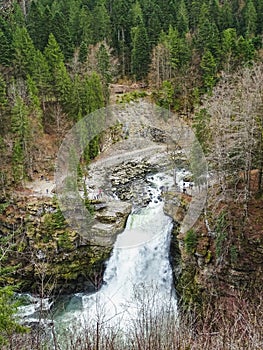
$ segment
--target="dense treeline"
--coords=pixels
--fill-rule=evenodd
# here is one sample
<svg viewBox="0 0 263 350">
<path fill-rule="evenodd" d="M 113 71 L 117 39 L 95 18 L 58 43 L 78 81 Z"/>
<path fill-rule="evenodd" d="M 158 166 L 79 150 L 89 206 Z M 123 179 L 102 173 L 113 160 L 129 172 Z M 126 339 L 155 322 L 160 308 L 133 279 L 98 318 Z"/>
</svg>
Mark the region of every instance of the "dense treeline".
<svg viewBox="0 0 263 350">
<path fill-rule="evenodd" d="M 60 132 L 65 116 L 72 122 L 107 103 L 109 98 L 108 86 L 112 79 L 121 77 L 136 80 L 146 80 L 155 90 L 154 98 L 162 106 L 189 114 L 202 94 L 211 91 L 223 72 L 231 73 L 240 66 L 250 64 L 259 57 L 262 44 L 262 26 L 263 2 L 259 0 L 237 1 L 228 1 L 206 0 L 201 1 L 177 0 L 166 1 L 132 0 L 93 0 L 73 0 L 69 1 L 55 0 L 22 0 L 1 2 L 0 33 L 0 92 L 1 130 L 0 148 L 7 147 L 14 165 L 14 181 L 18 182 L 30 173 L 34 159 L 33 143 L 47 124 L 53 123 Z M 2 141 L 7 132 L 11 132 L 11 141 Z"/>
</svg>

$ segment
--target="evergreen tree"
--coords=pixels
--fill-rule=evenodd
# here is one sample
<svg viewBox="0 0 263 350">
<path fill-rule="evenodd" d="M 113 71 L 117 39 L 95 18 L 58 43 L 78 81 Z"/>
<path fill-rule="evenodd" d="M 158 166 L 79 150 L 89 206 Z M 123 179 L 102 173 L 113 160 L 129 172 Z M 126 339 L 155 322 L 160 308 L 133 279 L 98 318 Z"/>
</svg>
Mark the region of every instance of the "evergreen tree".
<svg viewBox="0 0 263 350">
<path fill-rule="evenodd" d="M 41 2 L 32 1 L 28 15 L 26 20 L 27 28 L 31 38 L 34 43 L 35 47 L 41 51 L 43 51 L 46 45 L 47 45 L 48 37 L 50 30 L 50 25 L 52 14 L 48 6 L 43 7 Z"/>
<path fill-rule="evenodd" d="M 27 74 L 31 74 L 33 70 L 33 66 L 32 63 L 34 59 L 36 52 L 34 45 L 30 37 L 26 28 L 24 27 L 17 27 L 13 37 L 13 43 L 14 57 L 13 61 L 15 68 L 17 76 L 20 76 L 25 78 Z"/>
<path fill-rule="evenodd" d="M 2 75 L 0 73 L 0 124 L 1 126 L 0 131 L 0 135 L 2 135 L 4 136 L 7 131 L 8 127 L 8 124 L 6 118 L 6 111 L 8 103 L 7 96 L 6 87 L 6 83 L 4 80 Z"/>
<path fill-rule="evenodd" d="M 197 1 L 186 0 L 186 6 L 188 10 L 189 18 L 189 26 L 194 33 L 198 26 L 198 23 L 200 23 L 200 15 L 202 6 L 204 2 L 203 0 Z"/>
<path fill-rule="evenodd" d="M 189 48 L 184 37 L 180 37 L 178 30 L 175 27 L 175 29 L 170 26 L 168 34 L 166 38 L 167 45 L 169 49 L 170 56 L 170 60 L 171 68 L 175 71 L 181 68 L 189 62 L 190 55 L 189 50 Z"/>
<path fill-rule="evenodd" d="M 131 61 L 132 65 L 132 72 L 137 80 L 141 80 L 145 78 L 146 78 L 149 69 L 150 59 L 149 45 L 148 36 L 145 28 L 142 22 L 138 27 L 133 28 L 132 51 Z"/>
<path fill-rule="evenodd" d="M 93 38 L 92 37 L 92 15 L 86 8 L 82 8 L 79 15 L 79 25 L 80 33 L 78 39 L 80 43 L 84 41 L 87 45 L 92 43 Z"/>
<path fill-rule="evenodd" d="M 237 60 L 237 34 L 235 29 L 233 28 L 229 28 L 225 30 L 224 30 L 222 34 L 222 53 L 221 62 L 222 66 L 225 70 L 229 72 L 231 69 L 235 67 Z"/>
<path fill-rule="evenodd" d="M 242 36 L 241 35 L 238 39 L 237 44 L 237 51 L 239 63 L 240 65 L 243 64 L 252 64 L 253 60 L 255 56 L 255 49 L 253 43 L 251 39 L 246 39 Z"/>
<path fill-rule="evenodd" d="M 248 0 L 244 8 L 243 19 L 244 17 L 244 32 L 243 32 L 247 37 L 251 37 L 255 36 L 257 28 L 257 13 L 254 4 L 252 0 Z"/>
<path fill-rule="evenodd" d="M 160 7 L 158 1 L 146 0 L 145 0 L 141 2 L 141 7 L 142 9 L 144 22 L 147 29 L 150 47 L 151 47 L 157 43 L 162 28 L 161 17 L 161 12 Z"/>
<path fill-rule="evenodd" d="M 109 38 L 110 30 L 111 30 L 110 23 L 110 18 L 107 12 L 107 10 L 105 6 L 105 1 L 103 0 L 98 0 L 97 4 L 92 12 L 92 20 L 91 24 L 92 28 L 93 42 L 95 44 L 101 41 L 106 40 Z"/>
<path fill-rule="evenodd" d="M 218 28 L 219 28 L 220 24 L 220 11 L 219 0 L 210 0 L 208 4 L 209 16 L 215 23 Z"/>
<path fill-rule="evenodd" d="M 222 31 L 228 28 L 233 28 L 234 26 L 234 20 L 231 6 L 229 2 L 227 1 L 223 3 L 220 9 L 220 22 L 219 27 L 221 31 Z"/>
<path fill-rule="evenodd" d="M 30 136 L 30 124 L 28 116 L 29 115 L 29 111 L 22 98 L 18 94 L 15 98 L 14 104 L 12 108 L 11 126 L 13 135 L 13 147 L 12 154 L 13 176 L 15 183 L 19 183 L 26 178 L 29 156 L 28 152 Z"/>
<path fill-rule="evenodd" d="M 72 58 L 74 50 L 73 46 L 72 39 L 69 27 L 69 24 L 66 17 L 65 17 L 63 13 L 59 12 L 56 12 L 53 17 L 50 30 L 51 32 L 54 36 L 55 37 L 58 44 L 63 53 L 65 59 L 67 60 L 71 58 Z"/>
<path fill-rule="evenodd" d="M 80 0 L 75 0 L 73 1 L 68 2 L 69 9 L 68 10 L 68 16 L 67 18 L 69 30 L 73 46 L 76 47 L 80 45 L 81 41 L 80 36 L 81 38 L 81 32 L 80 23 L 79 18 L 80 20 L 81 2 Z"/>
<path fill-rule="evenodd" d="M 54 88 L 52 90 L 57 100 L 61 102 L 66 109 L 68 102 L 71 84 L 70 78 L 67 72 L 64 62 L 64 56 L 53 34 L 50 34 L 47 46 L 46 47 L 44 53 L 49 69 L 50 75 L 49 73 L 50 80 L 49 85 Z"/>
<path fill-rule="evenodd" d="M 10 345 L 10 350 L 13 346 L 11 342 L 9 345 L 10 339 L 15 333 L 19 334 L 20 333 L 26 333 L 26 328 L 20 324 L 16 318 L 16 314 L 18 309 L 19 304 L 15 298 L 13 288 L 9 286 L 4 287 L 0 287 L 0 346 L 3 348 L 7 348 L 6 346 Z M 5 257 L 1 255 L 0 257 L 0 261 Z M 1 267 L 1 274 L 3 273 L 2 265 Z"/>
<path fill-rule="evenodd" d="M 113 42 L 113 47 L 119 57 L 122 77 L 123 75 L 124 77 L 127 73 L 130 74 L 130 61 L 131 39 L 131 19 L 129 15 L 132 5 L 133 1 L 131 0 L 121 0 L 117 1 L 114 1 L 112 5 L 111 19 L 113 26 L 113 36 L 112 34 L 113 39 L 112 44 Z"/>
<path fill-rule="evenodd" d="M 207 49 L 206 49 L 202 57 L 201 63 L 200 66 L 202 70 L 203 76 L 203 84 L 205 88 L 207 91 L 211 91 L 216 81 L 216 75 L 217 67 L 215 59 L 212 53 Z"/>
<path fill-rule="evenodd" d="M 189 24 L 188 11 L 184 0 L 182 0 L 179 2 L 178 9 L 176 12 L 176 27 L 181 35 L 182 35 L 189 31 Z"/>
<path fill-rule="evenodd" d="M 83 116 L 83 109 L 85 102 L 85 100 L 86 96 L 84 96 L 83 89 L 83 84 L 79 75 L 75 74 L 71 87 L 70 95 L 69 100 L 69 107 L 68 111 L 71 118 L 76 121 L 80 120 Z"/>
<path fill-rule="evenodd" d="M 87 61 L 88 49 L 87 44 L 83 41 L 82 40 L 79 50 L 79 60 L 81 63 L 85 63 Z"/>
<path fill-rule="evenodd" d="M 51 79 L 49 67 L 47 62 L 43 54 L 38 50 L 37 50 L 33 59 L 32 66 L 32 71 L 31 76 L 35 83 L 40 97 L 41 97 L 42 101 L 43 105 L 52 88 L 49 84 L 50 84 Z"/>
<path fill-rule="evenodd" d="M 10 23 L 7 18 L 4 18 L 4 17 L 0 15 L 0 65 L 8 66 L 12 65 L 13 55 L 13 51 L 12 42 L 13 32 L 11 28 Z"/>
<path fill-rule="evenodd" d="M 31 76 L 27 76 L 27 81 L 26 81 L 28 96 L 28 103 L 29 111 L 31 119 L 31 125 L 32 133 L 34 133 L 37 137 L 42 130 L 43 132 L 43 127 L 42 122 L 43 112 L 41 108 L 41 104 L 38 96 L 39 92 L 38 91 L 37 86 Z"/>
<path fill-rule="evenodd" d="M 140 25 L 144 20 L 142 10 L 139 1 L 137 0 L 133 5 L 130 12 L 131 22 L 132 27 L 136 27 Z"/>
<path fill-rule="evenodd" d="M 103 107 L 104 105 L 103 90 L 100 78 L 97 73 L 93 72 L 90 77 L 86 77 L 84 81 L 84 96 L 86 96 L 86 100 L 83 101 L 85 105 L 85 108 L 83 108 L 83 113 L 84 111 L 87 115 L 88 114 L 97 110 Z"/>
</svg>

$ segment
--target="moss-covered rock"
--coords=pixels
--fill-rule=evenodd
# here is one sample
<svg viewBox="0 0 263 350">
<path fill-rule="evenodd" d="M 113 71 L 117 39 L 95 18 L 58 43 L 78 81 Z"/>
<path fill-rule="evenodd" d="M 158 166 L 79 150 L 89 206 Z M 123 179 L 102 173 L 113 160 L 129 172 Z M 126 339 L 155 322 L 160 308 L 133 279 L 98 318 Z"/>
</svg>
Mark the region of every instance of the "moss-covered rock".
<svg viewBox="0 0 263 350">
<path fill-rule="evenodd" d="M 98 220 L 107 221 L 111 212 L 110 225 L 106 223 L 108 234 L 103 236 L 100 241 L 90 243 L 76 232 L 71 229 L 65 220 L 55 200 L 51 198 L 30 198 L 18 198 L 2 207 L 2 211 L 0 215 L 0 230 L 1 244 L 5 252 L 5 259 L 1 261 L 1 268 L 6 270 L 0 277 L 0 284 L 5 285 L 9 284 L 18 285 L 21 291 L 30 291 L 36 293 L 69 293 L 97 288 L 101 282 L 106 260 L 109 258 L 116 235 L 124 226 L 131 209 L 131 205 L 113 205 L 111 211 L 107 206 L 99 211 Z"/>
</svg>

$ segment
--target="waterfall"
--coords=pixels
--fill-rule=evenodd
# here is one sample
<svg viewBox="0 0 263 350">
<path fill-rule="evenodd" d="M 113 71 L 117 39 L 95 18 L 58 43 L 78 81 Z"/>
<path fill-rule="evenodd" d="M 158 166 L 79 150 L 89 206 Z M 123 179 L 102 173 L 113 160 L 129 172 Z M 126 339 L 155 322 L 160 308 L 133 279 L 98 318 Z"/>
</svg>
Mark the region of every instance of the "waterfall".
<svg viewBox="0 0 263 350">
<path fill-rule="evenodd" d="M 97 293 L 90 295 L 81 295 L 82 309 L 72 312 L 64 313 L 62 320 L 67 323 L 79 320 L 84 326 L 86 322 L 90 324 L 99 320 L 107 327 L 117 326 L 128 330 L 130 323 L 136 322 L 147 304 L 152 314 L 156 315 L 160 312 L 172 311 L 176 314 L 177 306 L 175 292 L 173 288 L 172 271 L 169 260 L 169 252 L 172 221 L 163 211 L 163 202 L 161 196 L 161 192 L 173 184 L 173 177 L 166 174 L 157 174 L 147 177 L 146 182 L 148 186 L 147 190 L 151 192 L 151 201 L 147 207 L 135 210 L 130 214 L 124 231 L 118 236 L 111 256 L 107 264 L 101 289 Z"/>
</svg>

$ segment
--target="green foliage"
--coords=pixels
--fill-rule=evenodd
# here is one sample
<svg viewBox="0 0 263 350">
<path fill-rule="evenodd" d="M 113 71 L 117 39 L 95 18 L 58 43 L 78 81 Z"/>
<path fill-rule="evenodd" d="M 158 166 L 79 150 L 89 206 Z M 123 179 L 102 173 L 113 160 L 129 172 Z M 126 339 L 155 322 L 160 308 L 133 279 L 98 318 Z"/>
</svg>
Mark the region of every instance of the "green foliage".
<svg viewBox="0 0 263 350">
<path fill-rule="evenodd" d="M 203 108 L 195 115 L 193 123 L 195 134 L 201 146 L 203 151 L 205 154 L 209 151 L 210 137 L 211 130 L 209 128 L 210 115 L 208 113 L 206 109 Z"/>
<path fill-rule="evenodd" d="M 65 58 L 66 59 L 70 59 L 73 55 L 74 49 L 72 41 L 72 37 L 70 32 L 69 25 L 67 19 L 63 13 L 59 12 L 55 12 L 55 13 L 52 18 L 51 26 L 50 30 L 51 32 L 54 36 Z"/>
<path fill-rule="evenodd" d="M 216 256 L 218 259 L 221 258 L 224 251 L 225 246 L 225 242 L 227 238 L 227 229 L 228 225 L 227 218 L 227 213 L 224 211 L 220 213 L 216 221 L 215 231 L 216 233 L 216 239 L 215 243 L 216 249 Z"/>
<path fill-rule="evenodd" d="M 15 316 L 19 303 L 15 300 L 13 291 L 12 287 L 5 287 L 0 289 L 0 346 L 8 345 L 10 337 L 17 333 L 23 333 L 27 331 L 27 329 L 19 324 Z"/>
<path fill-rule="evenodd" d="M 33 63 L 36 52 L 33 42 L 28 33 L 27 29 L 24 27 L 17 27 L 14 33 L 13 38 L 13 45 L 14 55 L 13 62 L 18 76 L 24 77 L 28 74 L 32 73 L 34 69 Z"/>
<path fill-rule="evenodd" d="M 213 55 L 210 50 L 205 50 L 204 54 L 203 54 L 201 63 L 200 65 L 203 72 L 203 83 L 205 90 L 210 91 L 211 91 L 214 86 L 216 82 L 217 76 L 216 78 L 217 69 L 217 65 L 215 59 Z"/>
<path fill-rule="evenodd" d="M 226 233 L 219 233 L 216 238 L 216 257 L 219 258 L 221 257 L 224 250 L 224 245 L 227 237 Z"/>
<path fill-rule="evenodd" d="M 11 62 L 13 53 L 11 44 L 8 39 L 5 33 L 5 32 L 0 29 L 0 64 L 5 66 L 9 66 Z"/>
<path fill-rule="evenodd" d="M 13 173 L 14 181 L 17 183 L 23 180 L 26 176 L 28 149 L 28 145 L 30 141 L 31 134 L 30 133 L 30 125 L 28 115 L 29 111 L 23 100 L 20 96 L 16 96 L 15 102 L 12 111 L 11 128 L 13 135 L 14 140 L 12 154 Z"/>
<path fill-rule="evenodd" d="M 103 0 L 99 0 L 94 8 L 92 12 L 91 23 L 93 38 L 93 43 L 97 43 L 100 42 L 109 38 L 110 30 L 110 19 L 109 15 L 107 11 Z"/>
<path fill-rule="evenodd" d="M 185 249 L 188 254 L 193 254 L 195 252 L 197 245 L 198 241 L 198 237 L 196 232 L 192 229 L 190 229 L 186 234 L 184 239 Z"/>
<path fill-rule="evenodd" d="M 58 247 L 64 250 L 72 250 L 74 247 L 70 239 L 69 234 L 68 232 L 63 232 L 58 235 Z"/>
<path fill-rule="evenodd" d="M 238 261 L 238 249 L 235 245 L 231 245 L 230 250 L 230 255 L 231 263 L 234 264 Z"/>
<path fill-rule="evenodd" d="M 129 92 L 122 95 L 118 97 L 117 102 L 122 104 L 129 103 L 133 101 L 137 101 L 141 98 L 143 98 L 147 96 L 147 93 L 144 91 L 140 91 L 134 90 L 136 91 Z"/>
<path fill-rule="evenodd" d="M 80 46 L 79 49 L 79 61 L 82 63 L 86 62 L 88 53 L 88 48 L 86 42 L 82 41 Z"/>
<path fill-rule="evenodd" d="M 139 26 L 133 28 L 131 61 L 132 67 L 132 72 L 137 80 L 141 80 L 146 78 L 149 69 L 150 61 L 150 54 L 149 50 L 150 50 L 149 42 L 147 32 L 142 22 Z"/>
<path fill-rule="evenodd" d="M 45 49 L 44 53 L 49 69 L 49 85 L 53 87 L 52 89 L 55 96 L 62 104 L 66 108 L 68 104 L 69 100 L 71 84 L 71 81 L 64 62 L 64 56 L 53 34 L 50 34 L 48 43 Z"/>
<path fill-rule="evenodd" d="M 244 10 L 243 17 L 244 15 L 244 34 L 248 37 L 254 36 L 256 32 L 257 26 L 257 14 L 256 9 L 252 0 L 248 0 L 245 5 Z"/>
<path fill-rule="evenodd" d="M 54 213 L 46 214 L 44 218 L 44 225 L 46 233 L 51 236 L 53 235 L 55 230 L 65 229 L 66 227 L 66 222 L 64 217 L 60 209 L 58 208 Z"/>
</svg>

